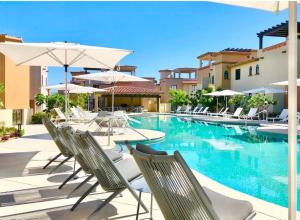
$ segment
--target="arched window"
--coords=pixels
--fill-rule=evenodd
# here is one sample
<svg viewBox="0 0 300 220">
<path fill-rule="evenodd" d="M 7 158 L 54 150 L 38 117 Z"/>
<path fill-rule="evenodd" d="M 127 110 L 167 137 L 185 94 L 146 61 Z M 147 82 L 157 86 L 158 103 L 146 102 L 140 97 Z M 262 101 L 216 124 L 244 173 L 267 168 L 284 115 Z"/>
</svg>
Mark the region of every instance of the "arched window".
<svg viewBox="0 0 300 220">
<path fill-rule="evenodd" d="M 260 74 L 259 67 L 258 63 L 256 66 L 256 73 L 254 74 L 259 75 Z"/>
<path fill-rule="evenodd" d="M 250 66 L 249 69 L 249 76 L 252 76 L 252 66 Z"/>
<path fill-rule="evenodd" d="M 224 80 L 228 80 L 229 78 L 229 74 L 227 70 L 225 70 L 224 73 Z"/>
</svg>

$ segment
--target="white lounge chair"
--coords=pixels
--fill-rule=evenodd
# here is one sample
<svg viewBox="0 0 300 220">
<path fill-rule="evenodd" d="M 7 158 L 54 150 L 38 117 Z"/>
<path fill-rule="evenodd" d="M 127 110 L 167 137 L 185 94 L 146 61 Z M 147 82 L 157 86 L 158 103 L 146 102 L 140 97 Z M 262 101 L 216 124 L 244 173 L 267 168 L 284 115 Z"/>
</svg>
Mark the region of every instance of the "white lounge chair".
<svg viewBox="0 0 300 220">
<path fill-rule="evenodd" d="M 268 117 L 268 121 L 269 120 L 273 122 L 278 121 L 282 122 L 286 122 L 288 119 L 288 109 L 283 109 L 280 114 L 279 116 L 275 117 Z"/>
<path fill-rule="evenodd" d="M 205 107 L 203 110 L 203 111 L 195 113 L 198 114 L 203 115 L 208 113 L 208 111 L 209 107 Z"/>
<path fill-rule="evenodd" d="M 188 105 L 187 105 L 184 111 L 180 112 L 184 114 L 189 114 L 192 108 L 192 106 Z"/>
<path fill-rule="evenodd" d="M 241 117 L 241 118 L 245 119 L 249 119 L 253 120 L 254 117 L 258 117 L 257 111 L 259 110 L 256 108 L 251 108 L 248 113 L 248 114 Z"/>
<path fill-rule="evenodd" d="M 243 108 L 237 108 L 235 112 L 232 114 L 225 114 L 222 116 L 227 117 L 236 118 L 240 118 Z"/>
<path fill-rule="evenodd" d="M 182 111 L 182 106 L 178 106 L 176 110 L 175 111 L 171 111 L 171 113 L 180 113 L 181 109 Z"/>
<path fill-rule="evenodd" d="M 188 113 L 193 114 L 198 111 L 200 107 L 198 106 L 196 106 L 196 107 Z"/>
<path fill-rule="evenodd" d="M 58 117 L 55 118 L 56 123 L 57 122 L 62 121 L 66 121 L 67 119 L 64 113 L 58 108 L 54 108 L 54 110 Z"/>
<path fill-rule="evenodd" d="M 223 109 L 225 108 L 221 108 L 221 110 L 219 112 L 215 113 L 208 113 L 209 116 L 222 116 L 226 114 L 229 108 L 227 107 L 228 108 Z"/>
<path fill-rule="evenodd" d="M 192 112 L 192 114 L 196 114 L 203 111 L 204 107 L 199 107 L 197 110 Z"/>
</svg>

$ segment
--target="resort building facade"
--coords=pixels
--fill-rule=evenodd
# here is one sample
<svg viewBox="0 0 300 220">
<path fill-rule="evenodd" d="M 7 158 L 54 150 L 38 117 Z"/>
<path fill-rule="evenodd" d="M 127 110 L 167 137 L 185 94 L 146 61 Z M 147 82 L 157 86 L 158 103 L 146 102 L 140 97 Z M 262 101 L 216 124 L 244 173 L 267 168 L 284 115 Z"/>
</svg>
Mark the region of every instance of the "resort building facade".
<svg viewBox="0 0 300 220">
<path fill-rule="evenodd" d="M 160 75 L 160 79 L 159 90 L 162 94 L 161 95 L 161 101 L 162 103 L 166 103 L 168 102 L 170 98 L 169 91 L 171 89 L 180 89 L 186 91 L 187 94 L 191 94 L 191 93 L 196 91 L 201 88 L 199 78 L 197 75 L 197 68 L 177 68 L 173 70 L 159 70 Z"/>
<path fill-rule="evenodd" d="M 256 58 L 257 54 L 257 51 L 253 49 L 231 48 L 227 48 L 218 52 L 209 52 L 199 55 L 197 58 L 199 62 L 199 68 L 197 72 L 198 73 L 199 81 L 201 85 L 201 88 L 206 88 L 210 84 L 214 85 L 216 88 L 229 89 L 231 88 L 231 83 L 229 71 L 228 66 L 236 63 L 245 61 L 249 59 Z"/>
<path fill-rule="evenodd" d="M 34 101 L 35 94 L 42 92 L 40 88 L 47 84 L 47 68 L 43 67 L 32 67 L 24 65 L 17 66 L 14 62 L 7 57 L 0 53 L 0 82 L 4 87 L 4 92 L 0 94 L 0 98 L 3 103 L 2 109 L 0 109 L 0 123 L 7 125 L 7 126 L 15 124 L 26 124 L 30 123 L 32 115 L 36 108 Z M 21 38 L 14 37 L 3 34 L 0 34 L 0 42 L 22 42 Z"/>
</svg>

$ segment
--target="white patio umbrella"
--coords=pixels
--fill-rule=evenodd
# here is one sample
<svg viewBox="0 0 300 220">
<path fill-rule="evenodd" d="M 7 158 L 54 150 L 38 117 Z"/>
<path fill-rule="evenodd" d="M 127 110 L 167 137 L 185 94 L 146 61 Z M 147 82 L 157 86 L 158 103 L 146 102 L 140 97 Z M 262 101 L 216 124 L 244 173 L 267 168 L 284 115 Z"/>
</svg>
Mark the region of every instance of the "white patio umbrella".
<svg viewBox="0 0 300 220">
<path fill-rule="evenodd" d="M 243 93 L 250 94 L 255 94 L 259 93 L 266 94 L 270 94 L 283 93 L 287 92 L 285 90 L 272 88 L 262 87 L 258 88 L 245 91 L 243 91 Z"/>
<path fill-rule="evenodd" d="M 111 83 L 113 84 L 112 89 L 112 112 L 114 112 L 114 87 L 115 83 L 120 82 L 146 82 L 150 80 L 134 76 L 120 72 L 114 71 L 107 71 L 105 72 L 100 72 L 89 74 L 87 74 L 76 76 L 73 77 L 76 78 L 88 80 L 99 81 L 110 84 Z"/>
<path fill-rule="evenodd" d="M 62 42 L 46 43 L 19 43 L 5 42 L 0 44 L 0 52 L 4 54 L 14 61 L 18 65 L 45 66 L 59 66 L 64 67 L 65 71 L 65 93 L 67 97 L 67 77 L 68 67 L 81 67 L 100 68 L 113 69 L 120 60 L 132 52 L 133 51 L 110 48 L 91 46 L 82 45 L 73 43 Z M 68 104 L 66 100 L 65 105 L 66 109 L 68 109 Z"/>
<path fill-rule="evenodd" d="M 288 103 L 288 113 L 289 117 L 288 124 L 288 131 L 289 169 L 288 175 L 289 201 L 288 200 L 289 208 L 288 214 L 289 216 L 289 220 L 296 220 L 297 216 L 297 82 L 296 84 L 297 76 L 297 62 L 298 58 L 297 49 L 298 36 L 297 29 L 297 5 L 300 1 L 298 0 L 296 1 L 211 1 L 214 2 L 228 4 L 232 5 L 252 8 L 264 10 L 272 12 L 278 12 L 285 9 L 289 8 L 288 37 L 288 92 L 289 96 Z"/>
<path fill-rule="evenodd" d="M 226 109 L 227 107 L 227 97 L 230 96 L 243 95 L 243 93 L 234 91 L 232 90 L 221 90 L 223 91 L 218 91 L 210 93 L 205 94 L 205 95 L 210 96 L 214 96 L 218 97 L 220 96 L 224 96 L 226 101 Z M 218 98 L 217 100 L 217 107 L 218 105 Z"/>
<path fill-rule="evenodd" d="M 272 85 L 283 86 L 288 86 L 288 81 L 281 81 L 279 82 L 271 83 Z M 300 80 L 298 77 L 297 82 L 297 86 L 300 86 Z"/>
<path fill-rule="evenodd" d="M 52 90 L 52 89 L 57 90 L 67 90 L 65 91 L 75 90 L 80 88 L 83 87 L 75 84 L 70 83 L 64 84 L 66 83 L 59 83 L 61 84 L 57 84 L 43 87 L 43 89 Z"/>
</svg>

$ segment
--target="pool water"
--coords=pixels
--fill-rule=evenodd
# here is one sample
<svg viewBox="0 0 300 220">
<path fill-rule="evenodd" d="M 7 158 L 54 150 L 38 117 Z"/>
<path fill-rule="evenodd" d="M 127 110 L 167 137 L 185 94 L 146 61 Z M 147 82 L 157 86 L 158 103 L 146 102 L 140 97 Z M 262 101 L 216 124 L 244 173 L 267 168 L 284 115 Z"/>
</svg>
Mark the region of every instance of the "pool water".
<svg viewBox="0 0 300 220">
<path fill-rule="evenodd" d="M 267 201 L 287 207 L 288 203 L 288 190 L 287 186 L 288 182 L 288 166 L 288 148 L 287 141 L 283 137 L 267 136 L 260 134 L 256 131 L 256 127 L 222 125 L 220 124 L 209 124 L 200 122 L 192 121 L 187 118 L 160 115 L 149 117 L 136 117 L 137 120 L 141 121 L 141 124 L 131 124 L 137 128 L 141 128 L 157 130 L 165 132 L 166 136 L 162 142 L 150 144 L 153 148 L 166 151 L 171 154 L 177 149 L 186 160 L 190 167 L 218 182 L 235 189 L 248 194 Z M 298 186 L 298 197 L 300 197 L 300 191 Z M 300 210 L 300 205 L 298 202 L 298 210 Z"/>
</svg>

